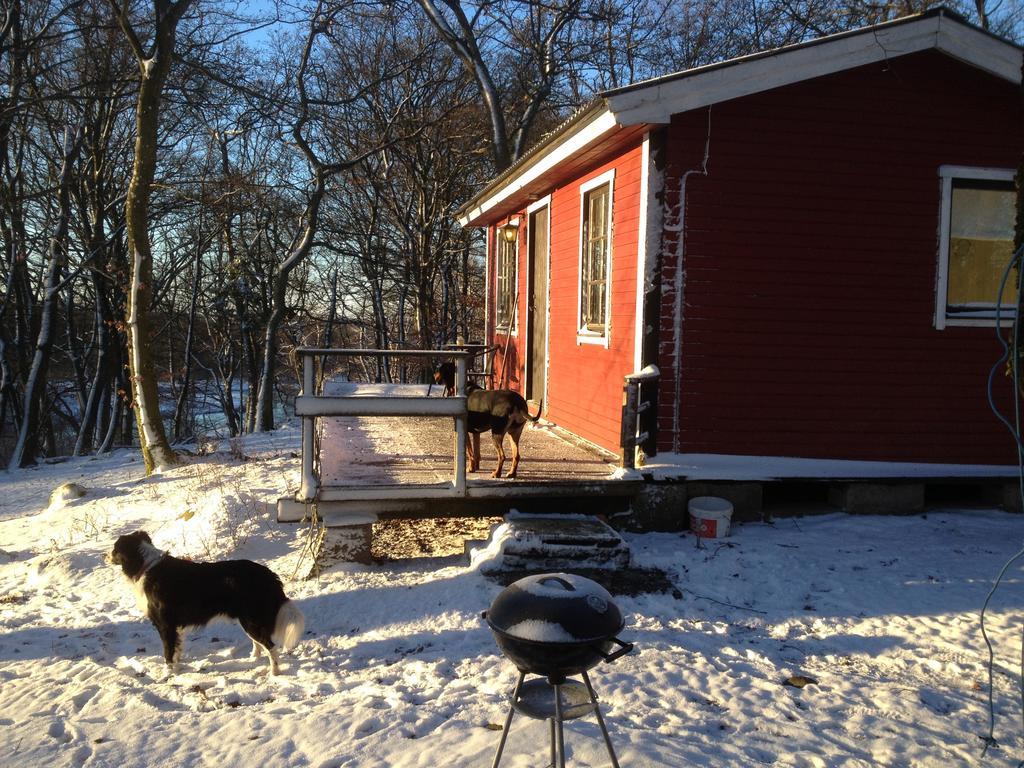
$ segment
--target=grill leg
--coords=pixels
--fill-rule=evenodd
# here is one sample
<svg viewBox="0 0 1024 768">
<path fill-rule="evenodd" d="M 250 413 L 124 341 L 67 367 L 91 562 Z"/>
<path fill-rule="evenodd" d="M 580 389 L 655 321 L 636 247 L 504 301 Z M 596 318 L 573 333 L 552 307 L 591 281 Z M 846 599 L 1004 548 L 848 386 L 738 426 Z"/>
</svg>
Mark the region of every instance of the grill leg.
<svg viewBox="0 0 1024 768">
<path fill-rule="evenodd" d="M 581 674 L 586 685 L 594 707 L 594 711 L 604 739 L 611 761 L 613 768 L 620 768 L 619 764 L 615 755 L 611 740 L 600 710 L 597 700 L 597 696 L 591 684 L 587 674 L 585 671 Z"/>
<path fill-rule="evenodd" d="M 550 768 L 557 768 L 556 741 L 556 731 L 555 718 L 549 718 L 550 734 Z"/>
<path fill-rule="evenodd" d="M 561 694 L 561 684 L 554 684 L 555 708 L 555 728 L 557 735 L 557 752 L 558 762 L 554 768 L 565 768 L 565 756 Z"/>
<path fill-rule="evenodd" d="M 513 704 L 518 700 L 522 686 L 526 674 L 521 671 L 513 692 L 508 712 L 494 759 L 492 763 L 492 768 L 498 768 L 502 754 L 508 735 L 515 710 Z"/>
</svg>

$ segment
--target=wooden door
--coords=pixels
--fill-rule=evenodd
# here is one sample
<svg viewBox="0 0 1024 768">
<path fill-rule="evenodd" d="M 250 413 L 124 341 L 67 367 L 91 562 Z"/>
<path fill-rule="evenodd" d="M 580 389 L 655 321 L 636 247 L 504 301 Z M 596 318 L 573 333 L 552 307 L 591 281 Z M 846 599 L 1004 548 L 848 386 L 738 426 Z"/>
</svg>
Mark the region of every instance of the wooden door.
<svg viewBox="0 0 1024 768">
<path fill-rule="evenodd" d="M 549 250 L 549 208 L 546 206 L 529 214 L 528 225 L 528 267 L 529 273 L 527 363 L 526 398 L 534 402 L 542 400 L 545 392 L 546 372 L 548 274 Z"/>
</svg>

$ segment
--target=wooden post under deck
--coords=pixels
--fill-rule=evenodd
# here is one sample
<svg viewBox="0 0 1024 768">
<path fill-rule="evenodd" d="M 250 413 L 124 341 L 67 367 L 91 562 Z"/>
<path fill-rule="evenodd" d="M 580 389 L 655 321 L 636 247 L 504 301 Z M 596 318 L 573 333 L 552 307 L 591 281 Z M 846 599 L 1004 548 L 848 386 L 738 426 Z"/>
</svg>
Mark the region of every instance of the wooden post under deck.
<svg viewBox="0 0 1024 768">
<path fill-rule="evenodd" d="M 464 412 L 455 417 L 455 466 L 454 489 L 456 494 L 460 496 L 466 496 L 466 448 L 468 419 Z M 461 356 L 456 358 L 456 395 L 466 397 L 467 365 L 467 359 Z"/>
<path fill-rule="evenodd" d="M 307 415 L 302 417 L 301 483 L 297 499 L 304 501 L 311 501 L 316 498 L 319 487 L 319 482 L 314 470 L 314 442 L 315 416 Z M 303 355 L 303 378 L 302 395 L 314 396 L 314 381 L 315 359 L 310 355 Z"/>
</svg>

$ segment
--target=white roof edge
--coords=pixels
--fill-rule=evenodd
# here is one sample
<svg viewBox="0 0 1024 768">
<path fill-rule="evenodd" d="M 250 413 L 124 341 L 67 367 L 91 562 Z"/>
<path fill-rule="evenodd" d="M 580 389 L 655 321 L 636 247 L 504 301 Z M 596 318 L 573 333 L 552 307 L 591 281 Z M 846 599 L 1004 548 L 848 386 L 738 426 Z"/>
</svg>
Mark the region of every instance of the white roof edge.
<svg viewBox="0 0 1024 768">
<path fill-rule="evenodd" d="M 1021 84 L 1023 51 L 1018 47 L 975 28 L 958 22 L 945 16 L 939 16 L 939 36 L 936 47 L 952 57 L 1015 84 Z"/>
<path fill-rule="evenodd" d="M 689 110 L 904 55 L 934 48 L 952 57 L 1014 83 L 1021 82 L 1021 50 L 1010 43 L 940 14 L 889 27 L 867 28 L 860 34 L 848 34 L 813 45 L 805 45 L 748 60 L 739 59 L 732 65 L 712 65 L 705 71 L 607 96 L 609 106 L 623 125 L 667 122 L 671 115 Z"/>
<path fill-rule="evenodd" d="M 552 143 L 539 156 L 516 171 L 457 218 L 464 228 L 560 163 L 620 127 L 667 124 L 674 114 L 912 53 L 933 49 L 1012 83 L 1020 83 L 1023 51 L 1018 46 L 940 13 L 901 23 L 867 28 L 805 44 L 699 68 L 675 78 L 605 94 L 605 108 L 596 112 L 594 117 L 569 127 L 563 135 L 553 137 Z"/>
<path fill-rule="evenodd" d="M 552 145 L 551 149 L 538 157 L 535 161 L 527 164 L 488 196 L 460 215 L 457 222 L 464 228 L 477 219 L 534 180 L 577 152 L 614 130 L 619 124 L 614 114 L 606 108 L 597 113 L 595 117 L 572 128 Z"/>
</svg>

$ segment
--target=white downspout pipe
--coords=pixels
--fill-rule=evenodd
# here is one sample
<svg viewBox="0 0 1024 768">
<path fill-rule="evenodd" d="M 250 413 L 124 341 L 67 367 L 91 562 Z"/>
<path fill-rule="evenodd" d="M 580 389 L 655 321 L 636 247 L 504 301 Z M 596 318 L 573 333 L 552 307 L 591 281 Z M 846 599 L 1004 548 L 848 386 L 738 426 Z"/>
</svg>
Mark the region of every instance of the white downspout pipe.
<svg viewBox="0 0 1024 768">
<path fill-rule="evenodd" d="M 710 147 L 711 125 L 711 105 L 709 105 L 705 147 L 701 166 L 687 171 L 681 176 L 678 207 L 677 224 L 665 227 L 667 231 L 678 232 L 675 247 L 675 272 L 673 282 L 675 290 L 673 320 L 673 350 L 675 366 L 674 379 L 672 452 L 679 453 L 681 448 L 680 426 L 681 420 L 681 387 L 682 367 L 681 352 L 683 311 L 685 240 L 686 186 L 690 176 L 696 174 L 707 176 Z"/>
</svg>

